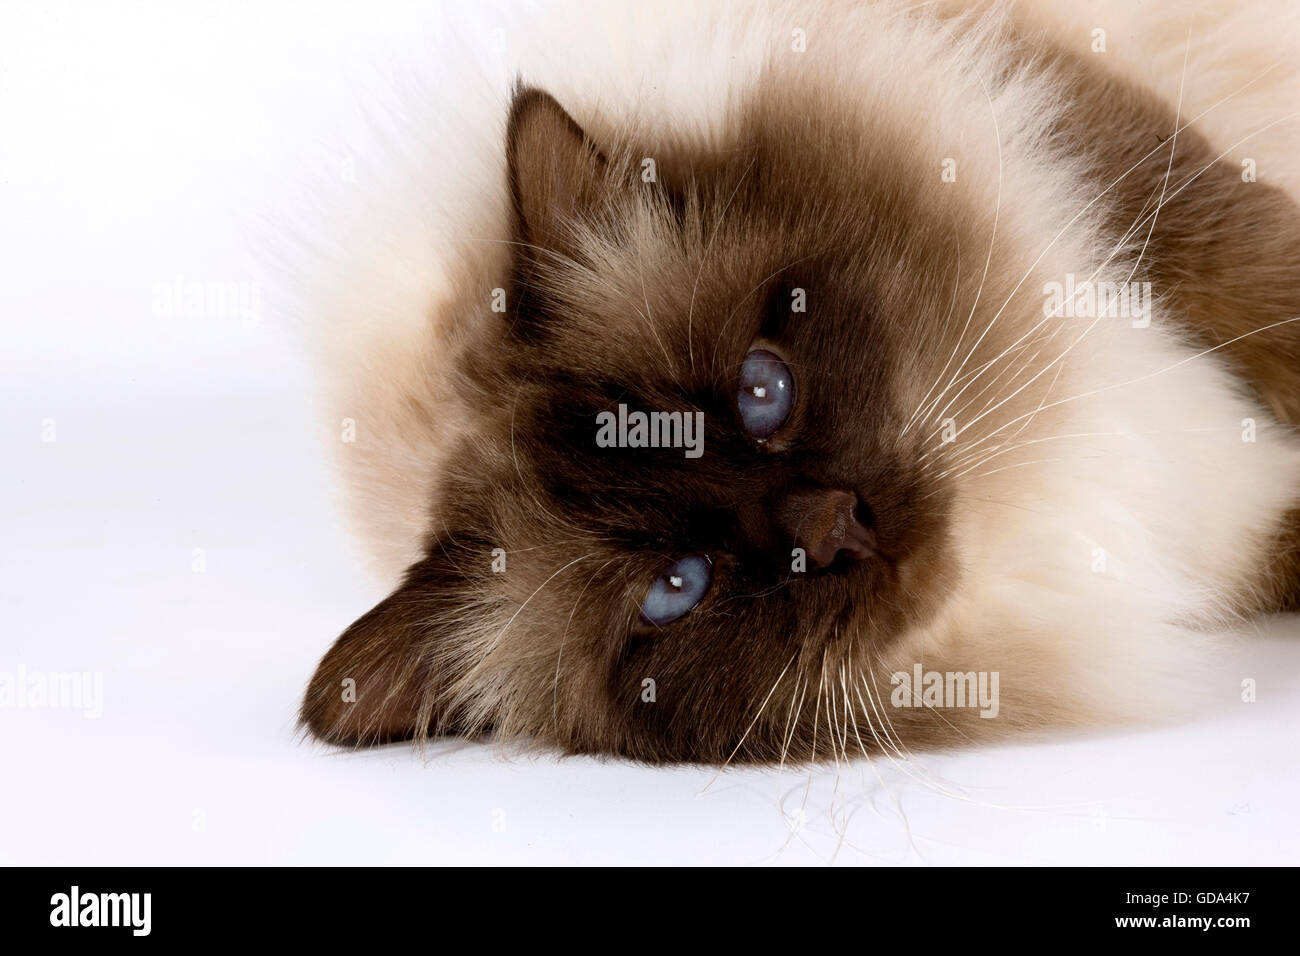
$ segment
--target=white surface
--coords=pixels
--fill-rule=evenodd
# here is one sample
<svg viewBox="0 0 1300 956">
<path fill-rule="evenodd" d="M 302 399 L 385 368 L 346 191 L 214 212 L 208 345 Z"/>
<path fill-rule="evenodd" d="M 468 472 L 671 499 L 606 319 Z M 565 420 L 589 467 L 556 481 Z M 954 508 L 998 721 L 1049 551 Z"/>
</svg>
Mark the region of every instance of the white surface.
<svg viewBox="0 0 1300 956">
<path fill-rule="evenodd" d="M 240 216 L 265 198 L 265 169 L 334 104 L 332 89 L 409 15 L 395 4 L 381 15 L 311 5 L 309 15 L 287 5 L 235 14 L 195 3 L 129 13 L 0 12 L 0 616 L 0 670 L 102 672 L 104 713 L 96 720 L 71 709 L 0 708 L 0 862 L 49 864 L 454 862 L 1005 863 L 1300 863 L 1300 777 L 1295 744 L 1300 686 L 1300 626 L 1294 619 L 1267 623 L 1268 636 L 1244 638 L 1223 665 L 1220 692 L 1197 724 L 958 754 L 806 772 L 665 770 L 583 759 L 511 758 L 480 745 L 433 746 L 423 759 L 407 746 L 347 755 L 302 742 L 294 734 L 295 705 L 320 655 L 340 630 L 382 596 L 340 528 L 300 348 L 268 304 L 255 324 L 224 314 L 155 315 L 153 288 L 176 278 L 247 280 Z M 1240 682 L 1258 680 L 1258 703 L 1240 702 Z M 204 549 L 206 571 L 192 571 L 194 548 Z M 47 418 L 54 421 L 56 441 L 41 441 Z"/>
</svg>

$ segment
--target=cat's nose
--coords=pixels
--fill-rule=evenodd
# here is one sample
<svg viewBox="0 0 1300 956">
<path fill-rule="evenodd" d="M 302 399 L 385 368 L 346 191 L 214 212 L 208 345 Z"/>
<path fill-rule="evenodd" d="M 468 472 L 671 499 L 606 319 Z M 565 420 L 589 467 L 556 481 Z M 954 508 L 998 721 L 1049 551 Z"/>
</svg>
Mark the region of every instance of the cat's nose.
<svg viewBox="0 0 1300 956">
<path fill-rule="evenodd" d="M 877 540 L 874 530 L 861 521 L 862 510 L 857 495 L 850 491 L 824 488 L 801 488 L 787 492 L 778 505 L 775 518 L 797 547 L 804 549 L 810 568 L 825 568 L 842 556 L 861 561 L 875 553 Z"/>
</svg>

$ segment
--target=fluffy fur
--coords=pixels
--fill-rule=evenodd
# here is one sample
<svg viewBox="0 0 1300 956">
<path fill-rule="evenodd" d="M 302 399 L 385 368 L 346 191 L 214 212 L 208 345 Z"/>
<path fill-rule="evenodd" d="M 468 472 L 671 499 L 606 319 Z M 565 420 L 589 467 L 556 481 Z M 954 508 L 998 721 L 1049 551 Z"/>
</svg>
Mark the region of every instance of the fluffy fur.
<svg viewBox="0 0 1300 956">
<path fill-rule="evenodd" d="M 1211 627 L 1296 602 L 1295 509 L 1300 492 L 1298 274 L 1296 169 L 1284 32 L 1294 29 L 1281 6 L 1240 14 L 1127 13 L 1122 3 L 1057 16 L 1050 7 L 814 3 L 617 11 L 549 25 L 567 68 L 513 51 L 528 86 L 472 108 L 406 98 L 368 158 L 386 165 L 391 194 L 366 193 L 338 211 L 334 263 L 313 268 L 307 308 L 319 316 L 331 423 L 355 420 L 357 440 L 339 447 L 356 517 L 380 572 L 403 583 L 347 631 L 323 661 L 303 704 L 304 722 L 322 739 L 353 744 L 459 731 L 657 761 L 816 759 L 881 748 L 946 746 L 1045 727 L 1152 716 L 1182 703 Z M 885 560 L 793 578 L 780 528 L 780 489 L 802 481 L 852 489 L 873 513 Z M 730 409 L 737 365 L 755 340 L 783 350 L 802 386 L 795 419 L 763 449 L 743 441 Z M 705 458 L 593 448 L 594 414 L 623 400 L 654 409 L 706 411 Z M 891 708 L 889 675 L 919 663 L 928 671 L 998 671 L 1002 700 L 997 720 L 968 709 Z M 694 550 L 719 554 L 712 594 L 688 619 L 648 633 L 635 619 L 640 596 L 667 557 Z M 1069 276 L 1152 284 L 1150 324 L 1044 314 L 1044 288 Z M 807 318 L 785 308 L 794 287 L 808 292 Z M 1094 25 L 1107 29 L 1107 53 L 1090 51 Z M 1259 182 L 1241 180 L 1245 156 L 1257 160 Z M 657 182 L 639 178 L 644 158 L 656 159 Z M 494 289 L 505 290 L 507 312 L 491 311 Z M 507 572 L 492 571 L 493 549 L 506 552 Z"/>
</svg>

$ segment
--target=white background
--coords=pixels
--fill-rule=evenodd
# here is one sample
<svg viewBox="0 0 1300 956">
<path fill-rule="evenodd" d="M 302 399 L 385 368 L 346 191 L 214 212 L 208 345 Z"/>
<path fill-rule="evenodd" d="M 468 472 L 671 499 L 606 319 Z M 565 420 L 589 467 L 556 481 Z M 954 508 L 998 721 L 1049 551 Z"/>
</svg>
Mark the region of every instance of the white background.
<svg viewBox="0 0 1300 956">
<path fill-rule="evenodd" d="M 958 754 L 804 771 L 653 769 L 612 761 L 506 756 L 490 746 L 460 744 L 339 754 L 296 737 L 295 706 L 319 656 L 339 632 L 387 591 L 367 575 L 341 524 L 301 343 L 267 298 L 255 323 L 227 314 L 161 315 L 154 289 L 177 278 L 247 281 L 248 224 L 274 200 L 274 175 L 347 99 L 351 75 L 412 36 L 423 14 L 402 4 L 209 4 L 0 6 L 0 672 L 87 671 L 104 675 L 103 716 L 93 720 L 72 709 L 0 708 L 0 862 L 35 864 L 569 862 L 602 863 L 1298 863 L 1300 778 L 1295 745 L 1300 687 L 1300 628 L 1293 619 L 1264 623 L 1262 635 L 1243 635 L 1223 662 L 1221 686 L 1197 723 Z M 1258 681 L 1258 703 L 1240 702 L 1240 682 Z M 203 549 L 206 571 L 193 571 L 195 549 Z"/>
</svg>

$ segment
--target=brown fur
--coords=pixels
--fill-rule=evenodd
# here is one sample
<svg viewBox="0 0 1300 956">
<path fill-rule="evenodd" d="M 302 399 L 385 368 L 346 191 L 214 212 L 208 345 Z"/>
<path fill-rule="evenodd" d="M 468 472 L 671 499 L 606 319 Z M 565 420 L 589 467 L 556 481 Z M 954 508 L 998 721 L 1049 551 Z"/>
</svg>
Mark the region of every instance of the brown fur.
<svg viewBox="0 0 1300 956">
<path fill-rule="evenodd" d="M 889 691 L 879 668 L 908 630 L 936 616 L 961 567 L 950 543 L 949 483 L 919 462 L 925 435 L 901 428 L 957 343 L 963 317 L 951 310 L 952 289 L 979 286 L 984 261 L 955 252 L 990 247 L 988 216 L 971 212 L 962 184 L 942 195 L 933 188 L 932 156 L 914 155 L 905 129 L 862 123 L 856 104 L 812 83 L 781 75 L 766 80 L 740 110 L 727 148 L 645 140 L 627 130 L 598 144 L 545 92 L 521 88 L 513 101 L 506 140 L 513 234 L 504 317 L 483 311 L 464 345 L 451 389 L 473 423 L 439 468 L 437 517 L 422 557 L 395 593 L 351 627 L 325 657 L 304 699 L 301 718 L 317 737 L 343 745 L 489 729 L 575 752 L 615 753 L 651 762 L 807 760 L 837 753 L 851 732 L 867 750 L 881 747 L 853 712 L 884 711 Z M 1287 198 L 1219 163 L 1161 210 L 1141 263 L 1207 347 L 1299 312 L 1295 283 L 1280 279 L 1298 264 L 1296 210 Z M 1025 60 L 1067 90 L 1054 137 L 1084 162 L 1099 191 L 1152 148 L 1174 124 L 1170 107 L 1061 53 L 1037 60 L 1027 46 Z M 795 488 L 849 488 L 869 507 L 881 555 L 811 573 L 792 574 L 785 508 Z M 801 397 L 791 420 L 765 445 L 745 438 L 734 410 L 737 369 L 754 342 L 776 343 L 795 371 Z M 594 416 L 621 403 L 646 410 L 705 411 L 705 455 L 691 462 L 677 449 L 597 449 Z M 1300 325 L 1224 350 L 1242 376 L 1284 420 L 1295 425 Z M 671 558 L 705 552 L 716 560 L 714 586 L 699 608 L 680 622 L 656 629 L 636 620 L 647 583 Z M 897 709 L 882 716 L 915 747 L 1035 727 L 1054 707 L 1046 691 L 1020 700 L 1002 722 Z M 1155 203 L 1168 159 L 1146 164 L 1110 195 L 1108 212 L 1120 232 Z M 1214 158 L 1209 146 L 1189 129 L 1179 135 L 1170 185 L 1181 184 Z M 835 690 L 846 666 L 874 675 L 876 699 Z M 1014 344 L 1014 333 L 1000 326 L 971 359 L 976 367 Z M 1011 288 L 1008 282 L 980 303 L 976 328 L 987 322 Z M 1041 395 L 1029 392 L 1003 410 L 1002 422 L 1033 409 Z M 1024 265 L 999 250 L 992 275 L 1017 277 Z M 1037 290 L 1028 286 L 1012 296 L 1012 308 L 1037 310 Z M 658 182 L 641 181 L 640 160 L 658 159 Z M 808 312 L 790 312 L 794 289 L 807 292 Z M 495 547 L 506 550 L 507 573 L 490 570 Z M 463 289 L 463 302 L 486 303 L 486 288 Z M 347 679 L 356 681 L 356 703 L 339 698 Z M 656 702 L 642 700 L 645 679 L 656 682 Z M 1008 392 L 1029 372 L 1022 367 L 1006 378 Z M 1296 580 L 1294 556 L 1276 579 Z M 897 282 L 902 269 L 924 282 Z"/>
<path fill-rule="evenodd" d="M 1223 160 L 1196 129 L 1188 128 L 1171 137 L 1174 116 L 1167 104 L 1076 55 L 1055 54 L 1048 59 L 1051 71 L 1065 78 L 1067 98 L 1058 133 L 1068 152 L 1083 156 L 1098 192 L 1108 189 L 1109 214 L 1118 224 L 1136 224 L 1139 240 L 1149 237 L 1136 279 L 1163 291 L 1168 312 L 1184 321 L 1188 337 L 1202 349 L 1215 349 L 1281 422 L 1300 427 L 1300 322 L 1287 322 L 1300 314 L 1300 211 L 1287 193 L 1267 183 L 1243 181 L 1241 168 Z M 1265 586 L 1245 610 L 1300 610 L 1300 512 L 1293 512 L 1279 536 Z M 1157 161 L 1142 161 L 1158 146 Z"/>
</svg>

